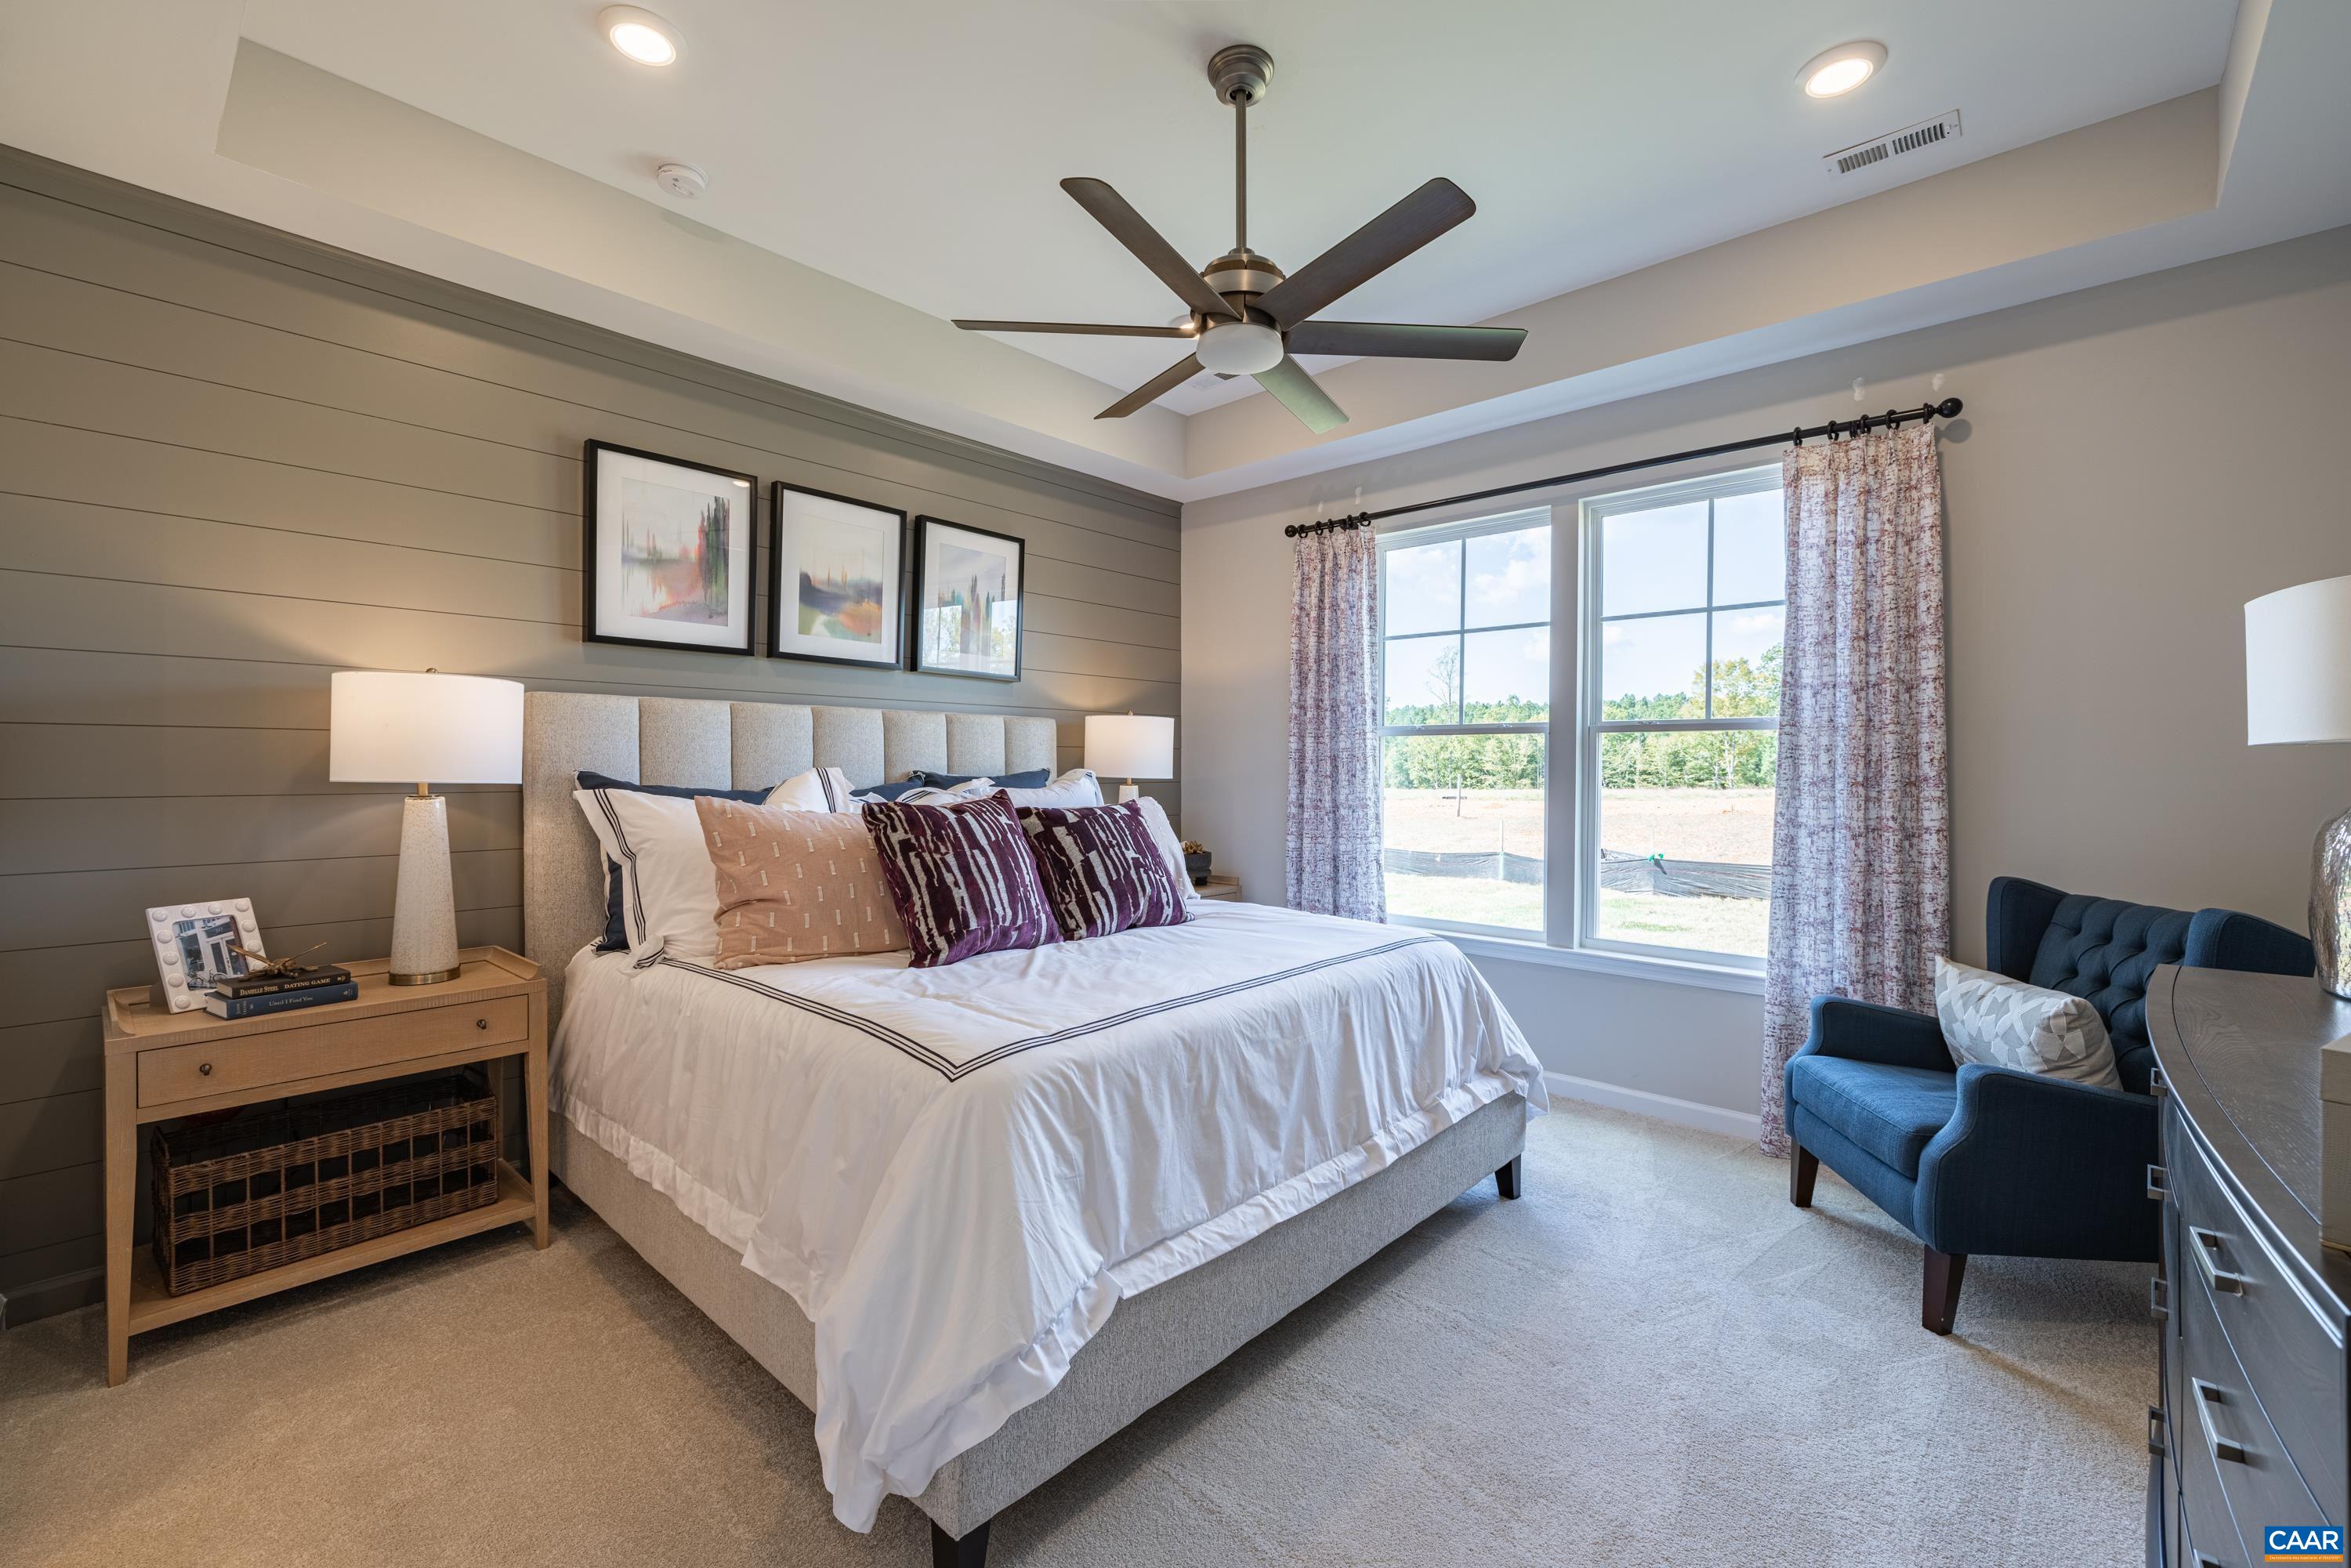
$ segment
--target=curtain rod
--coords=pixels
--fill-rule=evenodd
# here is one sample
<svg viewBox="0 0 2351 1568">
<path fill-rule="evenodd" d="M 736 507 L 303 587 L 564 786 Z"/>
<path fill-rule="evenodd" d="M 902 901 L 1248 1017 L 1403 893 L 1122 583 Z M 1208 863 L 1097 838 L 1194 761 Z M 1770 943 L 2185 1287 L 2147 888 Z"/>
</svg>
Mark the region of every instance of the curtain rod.
<svg viewBox="0 0 2351 1568">
<path fill-rule="evenodd" d="M 1809 438 L 1824 437 L 1832 440 L 1898 425 L 1906 422 L 1957 417 L 1965 406 L 1958 397 L 1908 410 L 1893 410 L 1847 422 L 1830 421 L 1825 424 L 1613 465 L 1514 485 L 1311 523 L 1285 525 L 1284 535 L 1292 538 L 1340 529 L 1353 529 L 1406 514 L 1457 506 L 1741 451 L 1785 444 L 1801 444 Z"/>
</svg>

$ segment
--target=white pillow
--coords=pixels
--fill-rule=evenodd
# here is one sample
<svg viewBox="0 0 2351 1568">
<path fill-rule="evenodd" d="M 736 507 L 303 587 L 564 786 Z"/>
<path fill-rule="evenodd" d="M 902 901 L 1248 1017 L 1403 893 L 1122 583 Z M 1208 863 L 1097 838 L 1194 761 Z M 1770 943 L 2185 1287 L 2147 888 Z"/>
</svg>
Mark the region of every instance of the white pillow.
<svg viewBox="0 0 2351 1568">
<path fill-rule="evenodd" d="M 1144 796 L 1137 799 L 1155 844 L 1169 866 L 1182 892 L 1187 908 L 1200 904 L 1203 901 L 1186 865 L 1181 841 L 1174 831 L 1162 805 L 1155 799 Z"/>
<path fill-rule="evenodd" d="M 1081 768 L 1063 773 L 1042 787 L 1034 789 L 1004 789 L 999 790 L 1014 807 L 1024 806 L 1061 809 L 1075 809 L 1105 804 L 1096 776 L 1091 770 Z"/>
<path fill-rule="evenodd" d="M 994 789 L 993 781 L 987 778 L 977 778 L 953 787 L 925 787 L 907 791 L 888 803 L 927 805 L 946 805 L 979 798 Z M 885 800 L 876 794 L 852 795 L 850 810 L 861 810 L 864 802 Z"/>
<path fill-rule="evenodd" d="M 716 959 L 718 900 L 715 877 L 694 800 L 620 789 L 581 789 L 573 793 L 610 862 L 621 869 L 622 927 L 633 966 L 642 968 L 664 956 L 706 965 Z"/>
<path fill-rule="evenodd" d="M 794 810 L 838 813 L 856 810 L 845 774 L 837 768 L 813 768 L 778 783 L 763 802 L 766 806 Z"/>
<path fill-rule="evenodd" d="M 1937 956 L 1935 987 L 1936 1009 L 1947 1045 L 1957 1065 L 1979 1063 L 2012 1068 L 2099 1087 L 2121 1088 L 2111 1041 L 2099 1013 L 2087 998 L 2028 984 Z"/>
</svg>

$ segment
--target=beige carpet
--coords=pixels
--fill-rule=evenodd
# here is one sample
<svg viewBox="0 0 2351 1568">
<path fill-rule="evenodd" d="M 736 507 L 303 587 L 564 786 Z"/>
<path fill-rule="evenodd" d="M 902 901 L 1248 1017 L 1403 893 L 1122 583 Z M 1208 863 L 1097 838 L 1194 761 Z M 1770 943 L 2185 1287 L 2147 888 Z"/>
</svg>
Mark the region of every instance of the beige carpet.
<svg viewBox="0 0 2351 1568">
<path fill-rule="evenodd" d="M 2126 1563 L 2136 1552 L 2156 1358 L 2142 1267 L 1976 1260 L 1954 1336 L 1939 1341 L 1917 1327 L 1917 1246 L 1825 1171 L 1813 1212 L 1788 1207 L 1783 1167 L 1735 1141 L 1573 1104 L 1531 1127 L 1526 1199 L 1501 1205 L 1484 1185 L 996 1521 L 991 1563 L 1013 1565 Z M 0 1562 L 107 1564 L 918 1564 L 928 1563 L 926 1521 L 894 1498 L 869 1537 L 832 1523 L 803 1410 L 577 1203 L 559 1195 L 556 1244 L 539 1255 L 513 1231 L 482 1238 L 135 1340 L 129 1384 L 104 1388 L 100 1314 L 90 1309 L 0 1334 Z"/>
</svg>

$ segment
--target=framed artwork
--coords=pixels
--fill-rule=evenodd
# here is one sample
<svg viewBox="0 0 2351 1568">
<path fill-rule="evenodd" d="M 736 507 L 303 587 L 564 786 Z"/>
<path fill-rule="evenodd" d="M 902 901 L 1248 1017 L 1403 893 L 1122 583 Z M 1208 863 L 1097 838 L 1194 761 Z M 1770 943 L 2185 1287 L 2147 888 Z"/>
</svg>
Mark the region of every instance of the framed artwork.
<svg viewBox="0 0 2351 1568">
<path fill-rule="evenodd" d="M 753 476 L 590 440 L 586 444 L 583 521 L 583 633 L 587 641 L 749 654 L 753 652 L 754 499 L 758 482 Z"/>
<path fill-rule="evenodd" d="M 894 669 L 903 663 L 905 512 L 778 481 L 772 484 L 773 530 L 768 588 L 770 616 L 768 656 Z"/>
<path fill-rule="evenodd" d="M 1016 682 L 1020 677 L 1021 606 L 1024 540 L 928 517 L 919 517 L 915 524 L 918 533 L 918 564 L 914 625 L 916 672 Z"/>
<path fill-rule="evenodd" d="M 159 969 L 160 995 L 171 1012 L 201 1009 L 215 976 L 246 974 L 249 967 L 246 955 L 264 952 L 251 900 L 241 898 L 153 907 L 145 912 Z"/>
</svg>

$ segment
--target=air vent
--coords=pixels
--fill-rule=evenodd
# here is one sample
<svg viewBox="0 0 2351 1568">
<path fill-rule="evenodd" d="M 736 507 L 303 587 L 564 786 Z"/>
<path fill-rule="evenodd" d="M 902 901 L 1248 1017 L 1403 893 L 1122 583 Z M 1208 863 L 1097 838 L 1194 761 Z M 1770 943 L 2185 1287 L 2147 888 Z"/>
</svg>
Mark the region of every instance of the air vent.
<svg viewBox="0 0 2351 1568">
<path fill-rule="evenodd" d="M 1959 112 L 1956 110 L 1938 118 L 1914 125 L 1824 156 L 1822 162 L 1832 176 L 1843 176 L 1878 165 L 1894 158 L 1958 138 L 1961 130 Z"/>
</svg>

